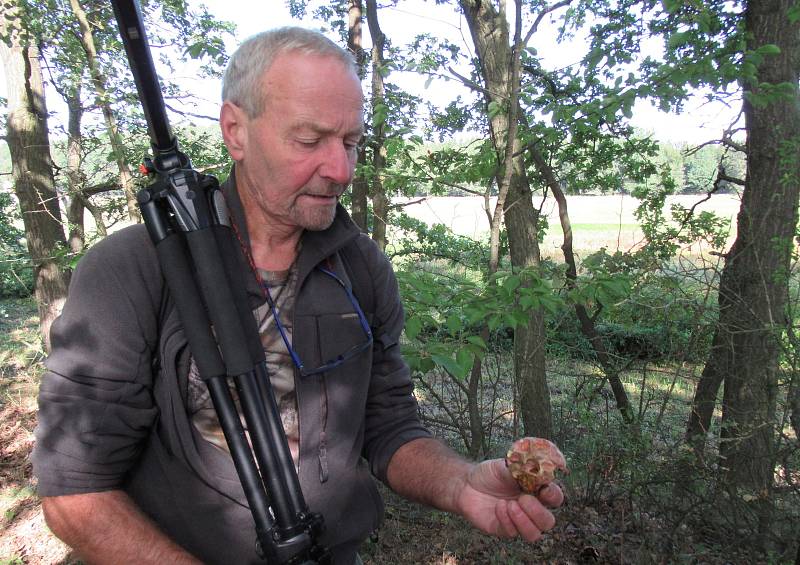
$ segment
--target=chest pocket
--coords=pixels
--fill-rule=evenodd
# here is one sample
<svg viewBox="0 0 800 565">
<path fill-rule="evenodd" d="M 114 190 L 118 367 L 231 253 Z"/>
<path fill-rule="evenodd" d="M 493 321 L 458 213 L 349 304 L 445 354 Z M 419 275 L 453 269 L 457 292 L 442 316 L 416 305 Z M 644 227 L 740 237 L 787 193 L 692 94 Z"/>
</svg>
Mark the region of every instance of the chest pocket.
<svg viewBox="0 0 800 565">
<path fill-rule="evenodd" d="M 345 290 L 337 281 L 322 273 L 316 272 L 308 279 L 299 293 L 295 309 L 295 326 L 293 334 L 293 346 L 298 353 L 306 373 L 325 365 L 337 365 L 330 372 L 345 368 L 358 358 L 363 358 L 363 354 L 369 347 L 369 337 L 362 324 L 360 316 Z M 364 313 L 368 326 L 370 322 L 368 315 Z"/>
<path fill-rule="evenodd" d="M 348 364 L 367 349 L 369 339 L 362 326 L 358 314 L 354 312 L 347 313 L 322 315 L 318 317 L 319 339 L 322 364 L 336 364 L 346 371 Z"/>
</svg>

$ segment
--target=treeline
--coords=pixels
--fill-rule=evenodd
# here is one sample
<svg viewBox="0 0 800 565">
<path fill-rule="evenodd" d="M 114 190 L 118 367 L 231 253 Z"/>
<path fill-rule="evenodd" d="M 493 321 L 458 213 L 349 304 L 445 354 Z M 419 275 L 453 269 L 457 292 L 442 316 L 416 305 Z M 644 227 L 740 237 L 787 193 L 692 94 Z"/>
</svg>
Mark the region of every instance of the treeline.
<svg viewBox="0 0 800 565">
<path fill-rule="evenodd" d="M 742 189 L 742 182 L 745 177 L 746 161 L 745 153 L 719 143 L 704 144 L 697 146 L 685 143 L 660 142 L 659 147 L 659 160 L 667 166 L 674 181 L 676 193 L 691 194 L 700 194 L 709 192 L 722 193 L 736 192 Z"/>
</svg>

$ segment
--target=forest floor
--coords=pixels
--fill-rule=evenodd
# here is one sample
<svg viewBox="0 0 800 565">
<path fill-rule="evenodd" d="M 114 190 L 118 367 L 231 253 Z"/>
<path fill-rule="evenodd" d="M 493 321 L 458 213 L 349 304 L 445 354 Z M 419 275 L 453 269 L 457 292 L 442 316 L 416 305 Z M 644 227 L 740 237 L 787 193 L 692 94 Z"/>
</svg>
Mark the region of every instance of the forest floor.
<svg viewBox="0 0 800 565">
<path fill-rule="evenodd" d="M 442 565 L 551 563 L 555 564 L 610 563 L 626 564 L 671 563 L 744 564 L 754 561 L 725 549 L 702 544 L 700 537 L 688 531 L 670 537 L 673 541 L 669 548 L 663 545 L 665 522 L 657 515 L 633 507 L 625 497 L 617 497 L 614 502 L 583 505 L 574 502 L 583 499 L 575 486 L 565 482 L 566 502 L 556 513 L 558 525 L 537 544 L 498 540 L 478 533 L 459 518 L 411 504 L 383 489 L 386 505 L 386 521 L 376 537 L 366 542 L 361 551 L 366 564 L 419 564 Z M 30 461 L 36 421 L 36 396 L 43 358 L 36 336 L 37 326 L 35 309 L 31 301 L 23 300 L 0 300 L 0 446 L 0 565 L 35 564 L 79 564 L 69 549 L 51 534 L 44 523 Z"/>
</svg>

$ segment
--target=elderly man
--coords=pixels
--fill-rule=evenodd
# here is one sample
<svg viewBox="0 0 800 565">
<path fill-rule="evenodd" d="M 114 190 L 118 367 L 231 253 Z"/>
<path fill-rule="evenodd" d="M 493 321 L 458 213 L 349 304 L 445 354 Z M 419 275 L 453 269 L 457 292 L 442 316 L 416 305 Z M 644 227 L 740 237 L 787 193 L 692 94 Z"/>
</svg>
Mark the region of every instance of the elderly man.
<svg viewBox="0 0 800 565">
<path fill-rule="evenodd" d="M 352 179 L 363 124 L 361 87 L 351 56 L 321 35 L 298 28 L 282 28 L 249 38 L 233 56 L 225 75 L 220 123 L 225 144 L 236 166 L 223 189 L 242 248 L 240 263 L 246 276 L 284 426 L 308 507 L 324 516 L 327 528 L 321 542 L 330 548 L 336 563 L 356 564 L 359 545 L 380 523 L 383 506 L 370 473 L 407 498 L 462 515 L 485 533 L 534 541 L 555 524 L 549 507 L 560 505 L 563 495 L 556 485 L 545 488 L 537 497 L 522 494 L 500 459 L 474 464 L 459 457 L 420 426 L 409 373 L 397 346 L 404 319 L 396 282 L 388 261 L 351 221 L 337 201 Z M 48 526 L 90 563 L 256 563 L 255 530 L 204 383 L 199 377 L 174 305 L 164 286 L 155 253 L 142 225 L 115 233 L 89 251 L 74 274 L 68 302 L 52 333 L 53 348 L 40 392 L 40 415 L 34 461 Z M 356 347 L 365 340 L 361 320 L 368 319 L 376 339 L 370 348 Z M 356 352 L 337 365 L 324 364 L 344 352 Z"/>
</svg>

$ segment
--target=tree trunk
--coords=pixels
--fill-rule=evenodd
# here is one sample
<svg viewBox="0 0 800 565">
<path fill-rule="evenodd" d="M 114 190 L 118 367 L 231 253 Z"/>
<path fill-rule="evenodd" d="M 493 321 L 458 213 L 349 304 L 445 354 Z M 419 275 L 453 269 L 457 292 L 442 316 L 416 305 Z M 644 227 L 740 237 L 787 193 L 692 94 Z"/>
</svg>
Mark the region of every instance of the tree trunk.
<svg viewBox="0 0 800 565">
<path fill-rule="evenodd" d="M 634 420 L 632 409 L 626 392 L 619 376 L 619 371 L 613 362 L 597 329 L 593 320 L 583 305 L 575 303 L 575 311 L 583 334 L 590 342 L 614 395 L 617 407 L 625 422 L 629 424 Z M 569 288 L 574 288 L 577 280 L 577 266 L 572 244 L 573 238 L 566 198 L 550 166 L 536 148 L 532 147 L 529 151 L 538 171 L 553 194 L 558 204 L 559 218 L 564 237 L 562 246 L 562 250 L 567 267 L 566 276 L 566 283 Z"/>
<path fill-rule="evenodd" d="M 359 76 L 363 81 L 365 75 L 364 52 L 362 40 L 362 28 L 363 8 L 361 0 L 349 0 L 348 17 L 348 49 L 355 55 L 358 66 Z M 354 221 L 364 232 L 368 232 L 368 193 L 369 185 L 367 179 L 361 174 L 357 172 L 353 180 L 351 188 L 351 216 Z M 366 163 L 367 154 L 362 145 L 359 150 L 357 170 Z"/>
<path fill-rule="evenodd" d="M 385 105 L 385 90 L 382 73 L 385 63 L 384 56 L 385 36 L 380 28 L 377 15 L 377 0 L 367 0 L 367 20 L 373 46 L 372 51 L 372 88 L 373 128 L 372 155 L 373 161 L 372 184 L 373 223 L 372 238 L 383 251 L 386 246 L 386 232 L 389 203 L 382 180 L 386 163 L 385 133 L 386 129 L 386 112 L 376 110 Z"/>
<path fill-rule="evenodd" d="M 84 210 L 84 199 L 82 192 L 85 182 L 85 176 L 81 170 L 82 158 L 82 135 L 80 130 L 83 109 L 80 99 L 80 85 L 74 91 L 65 95 L 68 109 L 68 129 L 66 174 L 69 190 L 69 202 L 67 210 L 67 217 L 69 229 L 68 242 L 71 252 L 79 253 L 83 250 L 85 243 Z"/>
<path fill-rule="evenodd" d="M 697 459 L 702 462 L 705 458 L 705 446 L 707 437 L 711 430 L 711 424 L 718 394 L 724 376 L 728 371 L 725 364 L 731 359 L 727 359 L 722 355 L 716 355 L 712 352 L 720 351 L 732 347 L 732 344 L 723 344 L 726 334 L 718 328 L 713 337 L 711 347 L 711 354 L 704 367 L 693 398 L 692 407 L 687 426 L 686 438 Z"/>
<path fill-rule="evenodd" d="M 746 29 L 751 36 L 747 48 L 754 49 L 766 44 L 779 45 L 782 54 L 766 57 L 758 72 L 758 83 L 788 83 L 795 86 L 793 96 L 781 97 L 761 108 L 745 98 L 744 109 L 747 132 L 747 174 L 741 210 L 738 219 L 738 235 L 728 256 L 720 289 L 720 327 L 731 334 L 731 347 L 712 352 L 712 356 L 723 356 L 734 360 L 724 379 L 723 416 L 723 443 L 721 453 L 734 484 L 766 493 L 772 485 L 774 456 L 773 452 L 777 375 L 780 352 L 780 335 L 789 322 L 786 316 L 791 255 L 798 219 L 798 198 L 800 194 L 800 99 L 796 91 L 800 74 L 800 22 L 789 23 L 788 11 L 795 4 L 790 0 L 756 0 L 748 4 L 745 19 Z"/>
<path fill-rule="evenodd" d="M 790 386 L 788 397 L 790 419 L 790 423 L 794 432 L 796 440 L 800 443 L 800 380 L 796 374 L 795 374 Z"/>
<path fill-rule="evenodd" d="M 766 533 L 769 516 L 764 511 L 772 491 L 775 454 L 775 418 L 781 334 L 790 322 L 786 315 L 791 254 L 798 216 L 800 145 L 800 97 L 797 92 L 800 64 L 800 21 L 790 22 L 788 15 L 793 0 L 755 0 L 748 3 L 745 14 L 745 25 L 749 51 L 767 44 L 778 45 L 781 54 L 765 56 L 753 85 L 745 85 L 744 115 L 747 132 L 747 174 L 737 225 L 737 237 L 728 253 L 720 281 L 719 300 L 719 322 L 710 355 L 695 397 L 690 433 L 708 429 L 717 383 L 720 379 L 724 384 L 720 458 L 728 485 L 756 496 L 759 504 L 760 532 Z M 763 83 L 793 85 L 793 93 L 761 100 Z"/>
<path fill-rule="evenodd" d="M 518 270 L 539 266 L 540 256 L 537 236 L 538 212 L 533 206 L 531 192 L 523 161 L 519 139 L 515 134 L 518 105 L 518 60 L 509 42 L 508 21 L 504 10 L 496 11 L 490 2 L 475 0 L 460 0 L 467 21 L 479 61 L 484 82 L 487 105 L 493 103 L 507 111 L 494 113 L 490 118 L 490 129 L 499 164 L 497 178 L 501 195 L 507 190 L 507 196 L 501 204 L 508 235 L 512 266 Z M 528 322 L 515 328 L 514 351 L 514 370 L 521 417 L 526 435 L 552 437 L 552 421 L 549 390 L 546 377 L 544 347 L 545 340 L 544 319 L 542 310 L 531 312 Z M 519 31 L 514 42 L 519 45 Z"/>
<path fill-rule="evenodd" d="M 34 269 L 35 295 L 38 306 L 41 332 L 46 352 L 50 350 L 49 327 L 60 311 L 67 294 L 68 274 L 58 265 L 57 254 L 67 246 L 61 221 L 59 201 L 55 190 L 47 124 L 47 112 L 38 50 L 25 28 L 24 14 L 18 3 L 13 2 L 0 19 L 0 32 L 7 42 L 0 40 L 0 51 L 6 76 L 8 97 L 7 140 L 11 156 L 15 192 L 19 200 L 29 252 Z"/>
<path fill-rule="evenodd" d="M 482 459 L 486 454 L 486 445 L 483 421 L 483 416 L 480 404 L 482 377 L 482 364 L 480 358 L 476 358 L 471 370 L 467 386 L 467 400 L 469 424 L 470 435 L 469 452 L 468 454 L 471 459 L 476 460 Z M 488 343 L 488 328 L 481 334 L 484 341 Z"/>
<path fill-rule="evenodd" d="M 136 222 L 142 222 L 136 198 L 136 189 L 133 176 L 124 155 L 124 147 L 110 102 L 106 80 L 97 60 L 97 52 L 91 27 L 86 13 L 77 0 L 70 0 L 70 6 L 80 26 L 81 34 L 80 41 L 86 55 L 90 74 L 98 103 L 102 111 L 113 154 L 118 167 L 120 184 L 125 192 L 129 217 Z"/>
</svg>

